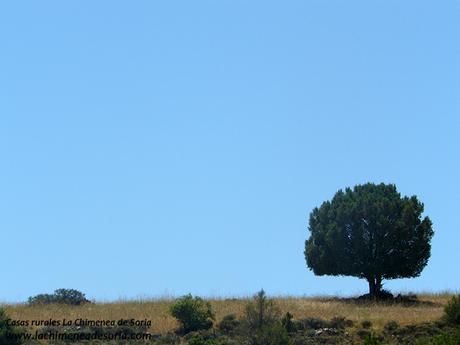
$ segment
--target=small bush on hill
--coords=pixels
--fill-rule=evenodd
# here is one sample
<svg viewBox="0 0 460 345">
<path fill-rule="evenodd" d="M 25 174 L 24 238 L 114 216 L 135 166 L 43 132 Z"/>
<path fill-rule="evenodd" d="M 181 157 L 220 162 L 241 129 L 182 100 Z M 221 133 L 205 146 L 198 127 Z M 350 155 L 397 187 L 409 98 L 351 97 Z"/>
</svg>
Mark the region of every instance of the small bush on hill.
<svg viewBox="0 0 460 345">
<path fill-rule="evenodd" d="M 170 311 L 171 315 L 179 321 L 181 325 L 181 330 L 184 334 L 195 331 L 211 328 L 215 317 L 210 304 L 199 297 L 193 297 L 190 293 L 176 300 L 174 304 L 171 306 Z"/>
<path fill-rule="evenodd" d="M 460 344 L 460 327 L 450 333 L 446 331 L 435 337 L 432 340 L 429 344 L 432 345 L 456 345 Z"/>
<path fill-rule="evenodd" d="M 445 307 L 444 310 L 445 313 L 443 318 L 447 323 L 455 325 L 460 325 L 460 295 L 456 295 L 458 296 L 453 296 L 452 298 Z"/>
<path fill-rule="evenodd" d="M 264 326 L 273 324 L 279 321 L 281 312 L 273 300 L 267 298 L 264 290 L 261 290 L 254 296 L 253 301 L 249 303 L 246 307 L 245 314 L 245 319 L 250 330 L 259 330 Z"/>
<path fill-rule="evenodd" d="M 366 335 L 363 345 L 381 345 L 382 343 L 379 339 L 379 338 L 375 336 L 375 335 L 371 333 L 371 334 Z"/>
<path fill-rule="evenodd" d="M 85 294 L 77 290 L 73 289 L 57 289 L 54 293 L 54 297 L 57 303 L 69 304 L 76 305 L 84 304 L 90 302 L 85 298 Z"/>
<path fill-rule="evenodd" d="M 227 335 L 229 335 L 233 334 L 240 324 L 240 322 L 233 313 L 228 315 L 224 316 L 220 323 L 216 327 L 223 333 Z"/>
<path fill-rule="evenodd" d="M 278 322 L 273 324 L 267 324 L 263 326 L 258 330 L 255 338 L 253 342 L 254 345 L 291 345 L 291 340 L 289 337 L 288 333 L 284 327 Z"/>
<path fill-rule="evenodd" d="M 389 321 L 385 324 L 384 329 L 385 332 L 390 333 L 395 331 L 399 328 L 399 324 L 396 321 L 392 320 L 390 321 Z"/>
<path fill-rule="evenodd" d="M 61 304 L 80 305 L 91 302 L 85 298 L 85 294 L 77 290 L 71 289 L 56 289 L 53 294 L 40 294 L 33 297 L 29 297 L 28 302 L 30 304 L 53 304 L 51 303 Z"/>
<path fill-rule="evenodd" d="M 225 336 L 217 336 L 213 334 L 197 334 L 190 337 L 187 343 L 189 345 L 233 345 L 235 342 L 229 338 Z"/>
<path fill-rule="evenodd" d="M 443 330 L 436 323 L 430 322 L 423 322 L 425 323 L 411 324 L 407 325 L 403 327 L 400 327 L 391 333 L 397 340 L 399 344 L 413 343 L 414 339 L 432 339 L 442 333 Z"/>
<path fill-rule="evenodd" d="M 257 345 L 291 345 L 291 341 L 288 332 L 286 328 L 293 327 L 292 315 L 288 312 L 281 321 L 281 311 L 274 301 L 274 300 L 267 298 L 264 290 L 261 290 L 254 296 L 252 301 L 247 304 L 245 312 L 245 316 L 242 322 L 242 340 L 244 344 Z"/>
<path fill-rule="evenodd" d="M 283 317 L 281 321 L 282 326 L 285 328 L 288 333 L 295 332 L 297 329 L 295 322 L 293 322 L 293 316 L 291 313 L 287 312 Z"/>
<path fill-rule="evenodd" d="M 159 336 L 156 340 L 156 344 L 161 345 L 176 345 L 180 343 L 181 342 L 181 338 L 176 334 L 172 332 L 167 332 L 169 333 L 161 334 Z"/>
<path fill-rule="evenodd" d="M 358 336 L 359 337 L 364 340 L 365 339 L 371 335 L 372 334 L 370 330 L 366 329 L 359 329 L 356 333 Z"/>
</svg>

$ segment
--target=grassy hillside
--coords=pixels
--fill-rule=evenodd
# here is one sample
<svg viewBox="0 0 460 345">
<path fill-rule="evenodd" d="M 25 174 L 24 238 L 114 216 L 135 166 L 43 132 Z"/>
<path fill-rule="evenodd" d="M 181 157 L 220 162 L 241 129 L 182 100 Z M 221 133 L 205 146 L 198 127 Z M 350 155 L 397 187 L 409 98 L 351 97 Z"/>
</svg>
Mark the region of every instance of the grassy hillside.
<svg viewBox="0 0 460 345">
<path fill-rule="evenodd" d="M 442 316 L 444 306 L 453 295 L 446 293 L 444 294 L 424 294 L 418 296 L 419 303 L 411 305 L 372 303 L 359 303 L 345 299 L 333 298 L 309 298 L 281 297 L 274 299 L 284 314 L 289 311 L 297 319 L 313 317 L 329 320 L 335 316 L 343 316 L 358 323 L 367 320 L 372 322 L 372 329 L 381 330 L 386 323 L 391 320 L 397 321 L 401 325 L 406 325 L 437 320 Z M 10 317 L 17 320 L 75 319 L 79 318 L 97 320 L 113 320 L 134 318 L 140 320 L 146 319 L 153 321 L 149 331 L 155 333 L 162 333 L 173 330 L 179 326 L 176 321 L 168 312 L 173 300 L 159 299 L 146 301 L 123 301 L 111 303 L 104 303 L 88 304 L 80 306 L 56 305 L 29 306 L 20 304 L 16 305 L 5 305 L 4 307 Z M 218 323 L 226 314 L 236 314 L 239 318 L 243 315 L 248 299 L 210 299 Z"/>
</svg>

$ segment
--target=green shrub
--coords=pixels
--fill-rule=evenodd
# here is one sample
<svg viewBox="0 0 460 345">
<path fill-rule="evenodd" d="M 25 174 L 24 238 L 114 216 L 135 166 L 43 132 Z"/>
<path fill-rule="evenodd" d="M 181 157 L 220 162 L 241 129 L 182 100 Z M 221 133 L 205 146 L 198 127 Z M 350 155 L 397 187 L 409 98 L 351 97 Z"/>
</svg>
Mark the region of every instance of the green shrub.
<svg viewBox="0 0 460 345">
<path fill-rule="evenodd" d="M 443 318 L 447 323 L 455 325 L 460 325 L 460 295 L 456 295 L 458 296 L 453 296 L 452 298 L 445 307 L 444 310 L 445 313 Z"/>
<path fill-rule="evenodd" d="M 293 316 L 291 313 L 287 312 L 286 312 L 281 321 L 282 326 L 285 328 L 288 333 L 295 332 L 297 329 L 296 325 L 293 321 Z"/>
<path fill-rule="evenodd" d="M 392 320 L 390 321 L 388 321 L 384 326 L 384 331 L 390 333 L 395 331 L 399 328 L 399 324 L 396 321 Z"/>
<path fill-rule="evenodd" d="M 364 340 L 364 341 L 363 345 L 380 345 L 382 344 L 378 337 L 377 337 L 371 333 L 372 334 L 367 334 Z"/>
<path fill-rule="evenodd" d="M 163 345 L 176 345 L 180 343 L 181 342 L 181 338 L 176 334 L 172 332 L 170 332 L 163 334 L 159 334 L 159 335 L 156 340 L 156 344 Z"/>
<path fill-rule="evenodd" d="M 267 298 L 267 297 L 263 289 L 254 296 L 253 301 L 249 303 L 246 307 L 245 314 L 245 320 L 250 330 L 258 330 L 267 325 L 273 324 L 279 321 L 281 312 L 273 300 Z"/>
<path fill-rule="evenodd" d="M 176 300 L 175 303 L 171 306 L 170 311 L 171 315 L 177 319 L 181 325 L 181 330 L 184 334 L 195 331 L 211 328 L 215 317 L 210 304 L 199 297 L 193 297 L 190 293 Z"/>
<path fill-rule="evenodd" d="M 90 303 L 90 301 L 85 298 L 85 294 L 77 290 L 73 289 L 56 289 L 53 294 L 40 294 L 33 297 L 29 297 L 28 302 L 30 304 L 50 304 L 54 303 L 59 304 L 82 305 L 80 304 Z"/>
<path fill-rule="evenodd" d="M 356 334 L 362 339 L 366 339 L 370 334 L 371 336 L 371 331 L 367 329 L 359 329 Z"/>
<path fill-rule="evenodd" d="M 85 294 L 77 290 L 73 289 L 57 289 L 54 293 L 54 297 L 57 302 L 58 303 L 76 305 L 84 304 L 90 302 L 85 298 Z"/>
<path fill-rule="evenodd" d="M 288 333 L 284 327 L 278 322 L 273 324 L 267 324 L 263 326 L 257 331 L 256 336 L 253 342 L 256 345 L 291 345 L 291 341 L 289 337 Z"/>
<path fill-rule="evenodd" d="M 233 345 L 234 342 L 226 336 L 222 336 L 218 337 L 219 336 L 210 335 L 196 334 L 198 335 L 194 335 L 188 340 L 187 344 L 190 345 Z"/>
<path fill-rule="evenodd" d="M 397 338 L 399 343 L 404 344 L 408 343 L 411 344 L 413 343 L 414 339 L 418 339 L 419 342 L 424 339 L 432 339 L 443 332 L 441 325 L 434 322 L 422 322 L 424 323 L 410 324 L 403 327 L 399 327 L 390 334 Z"/>
<path fill-rule="evenodd" d="M 0 308 L 0 345 L 19 345 L 24 342 L 20 339 L 20 334 L 24 331 L 17 327 L 11 326 L 10 319 L 7 315 L 4 310 Z"/>
<path fill-rule="evenodd" d="M 460 344 L 460 327 L 453 332 L 448 333 L 447 331 L 446 331 L 435 337 L 433 339 L 430 344 L 435 345 L 456 345 Z"/>
<path fill-rule="evenodd" d="M 220 323 L 216 327 L 223 333 L 229 335 L 233 334 L 240 324 L 240 322 L 233 313 L 228 315 L 224 316 Z"/>
</svg>

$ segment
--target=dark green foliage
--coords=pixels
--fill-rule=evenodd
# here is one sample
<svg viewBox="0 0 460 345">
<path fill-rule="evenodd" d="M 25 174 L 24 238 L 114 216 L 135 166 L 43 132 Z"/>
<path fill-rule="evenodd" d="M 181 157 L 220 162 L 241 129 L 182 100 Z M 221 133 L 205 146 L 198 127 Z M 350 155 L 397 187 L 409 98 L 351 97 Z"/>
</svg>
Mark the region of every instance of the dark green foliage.
<svg viewBox="0 0 460 345">
<path fill-rule="evenodd" d="M 273 300 L 267 298 L 267 297 L 263 289 L 254 296 L 253 301 L 249 303 L 246 307 L 245 314 L 245 320 L 250 330 L 256 330 L 260 329 L 264 326 L 273 324 L 279 321 L 280 317 L 280 309 L 278 308 Z"/>
<path fill-rule="evenodd" d="M 214 315 L 210 303 L 205 301 L 199 297 L 193 297 L 190 293 L 176 300 L 176 301 L 170 308 L 171 315 L 179 321 L 181 325 L 181 331 L 184 333 L 188 333 L 194 331 L 211 328 L 214 320 Z"/>
<path fill-rule="evenodd" d="M 388 333 L 394 332 L 395 331 L 399 328 L 399 324 L 396 321 L 392 320 L 388 322 L 387 322 L 384 327 L 384 331 Z"/>
<path fill-rule="evenodd" d="M 54 299 L 52 294 L 39 294 L 31 298 L 30 296 L 28 299 L 28 303 L 31 304 L 48 304 L 55 303 Z"/>
<path fill-rule="evenodd" d="M 327 201 L 310 213 L 309 228 L 311 235 L 305 244 L 305 256 L 308 267 L 317 275 L 345 275 L 366 279 L 369 283 L 369 292 L 372 297 L 377 297 L 382 287 L 382 280 L 418 276 L 426 265 L 430 256 L 431 246 L 430 242 L 433 235 L 432 224 L 428 217 L 422 218 L 424 206 L 415 196 L 402 198 L 395 185 L 375 184 L 369 183 L 338 191 L 331 201 Z"/>
<path fill-rule="evenodd" d="M 365 329 L 367 329 L 371 328 L 372 324 L 372 322 L 368 320 L 363 320 L 361 323 L 361 327 Z"/>
<path fill-rule="evenodd" d="M 189 338 L 188 342 L 186 343 L 189 345 L 231 345 L 235 344 L 235 342 L 229 338 L 225 336 L 217 336 L 214 334 L 196 334 Z"/>
<path fill-rule="evenodd" d="M 222 320 L 217 326 L 218 329 L 223 333 L 227 335 L 229 335 L 233 334 L 240 324 L 240 322 L 233 313 L 228 315 L 224 316 Z"/>
<path fill-rule="evenodd" d="M 380 345 L 382 344 L 378 337 L 373 334 L 367 334 L 364 340 L 364 341 L 363 345 Z"/>
<path fill-rule="evenodd" d="M 362 329 L 358 330 L 356 334 L 362 339 L 364 339 L 368 337 L 368 336 L 372 334 L 370 330 L 366 329 Z"/>
<path fill-rule="evenodd" d="M 169 333 L 161 334 L 158 338 L 157 337 L 156 344 L 165 345 L 176 345 L 180 343 L 181 342 L 181 338 L 176 334 L 171 332 L 167 332 Z"/>
<path fill-rule="evenodd" d="M 265 324 L 257 331 L 256 336 L 253 342 L 254 345 L 290 345 L 291 343 L 288 333 L 284 327 L 278 322 L 271 324 Z"/>
<path fill-rule="evenodd" d="M 23 343 L 22 340 L 19 339 L 20 335 L 23 331 L 21 328 L 12 326 L 9 318 L 3 309 L 0 308 L 0 345 L 19 345 Z"/>
<path fill-rule="evenodd" d="M 290 345 L 290 339 L 287 330 L 280 322 L 281 311 L 272 299 L 268 299 L 263 289 L 256 294 L 251 302 L 246 306 L 244 322 L 244 342 L 254 345 Z M 288 323 L 288 318 L 292 323 L 292 315 L 289 315 L 284 321 Z"/>
<path fill-rule="evenodd" d="M 59 303 L 70 304 L 74 305 L 78 305 L 89 302 L 85 297 L 85 294 L 77 290 L 73 289 L 58 289 L 54 291 L 54 296 L 58 304 Z"/>
<path fill-rule="evenodd" d="M 282 326 L 285 328 L 288 333 L 295 332 L 297 329 L 295 322 L 293 320 L 293 316 L 291 313 L 287 312 L 283 317 L 281 321 Z"/>
<path fill-rule="evenodd" d="M 59 304 L 82 305 L 80 304 L 90 303 L 90 301 L 85 298 L 85 294 L 77 290 L 71 289 L 56 289 L 53 294 L 40 294 L 33 297 L 29 297 L 28 302 L 30 304 L 50 304 L 54 303 Z"/>
<path fill-rule="evenodd" d="M 444 313 L 443 320 L 446 322 L 450 324 L 456 325 L 460 325 L 460 295 L 456 295 L 458 296 L 453 296 L 444 309 L 445 315 Z"/>
<path fill-rule="evenodd" d="M 442 333 L 443 331 L 439 324 L 435 323 L 426 322 L 424 323 L 414 324 L 401 327 L 391 332 L 391 336 L 395 338 L 398 344 L 413 344 L 414 339 L 432 339 L 436 336 Z"/>
<path fill-rule="evenodd" d="M 460 327 L 450 332 L 449 331 L 445 331 L 439 335 L 433 338 L 429 343 L 431 345 L 459 345 L 460 343 Z"/>
</svg>

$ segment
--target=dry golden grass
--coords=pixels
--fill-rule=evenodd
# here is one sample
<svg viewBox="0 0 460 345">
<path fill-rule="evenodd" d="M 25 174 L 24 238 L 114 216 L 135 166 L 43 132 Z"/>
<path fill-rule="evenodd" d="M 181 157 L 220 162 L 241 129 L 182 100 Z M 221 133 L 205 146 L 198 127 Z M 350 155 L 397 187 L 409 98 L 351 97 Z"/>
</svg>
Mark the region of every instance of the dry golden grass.
<svg viewBox="0 0 460 345">
<path fill-rule="evenodd" d="M 289 311 L 297 319 L 312 317 L 320 318 L 328 320 L 335 316 L 343 316 L 359 323 L 364 320 L 371 320 L 374 329 L 381 329 L 389 320 L 394 320 L 402 325 L 435 320 L 441 317 L 443 313 L 443 307 L 453 295 L 445 293 L 443 294 L 425 294 L 417 296 L 419 300 L 430 303 L 413 306 L 404 306 L 396 304 L 390 305 L 372 303 L 364 304 L 353 303 L 338 299 L 314 297 L 310 298 L 288 297 L 279 297 L 274 299 L 283 313 Z M 169 315 L 169 308 L 173 301 L 164 299 L 145 301 L 125 301 L 110 303 L 102 303 L 79 306 L 51 305 L 36 306 L 20 305 L 3 305 L 11 319 L 22 320 L 44 320 L 51 319 L 60 320 L 64 318 L 68 320 L 74 320 L 79 318 L 95 320 L 104 320 L 135 319 L 142 320 L 146 319 L 152 321 L 151 332 L 166 332 L 175 329 L 178 325 L 174 318 Z M 210 301 L 216 314 L 216 320 L 220 321 L 224 315 L 233 313 L 239 317 L 243 315 L 248 299 L 211 299 Z"/>
</svg>

